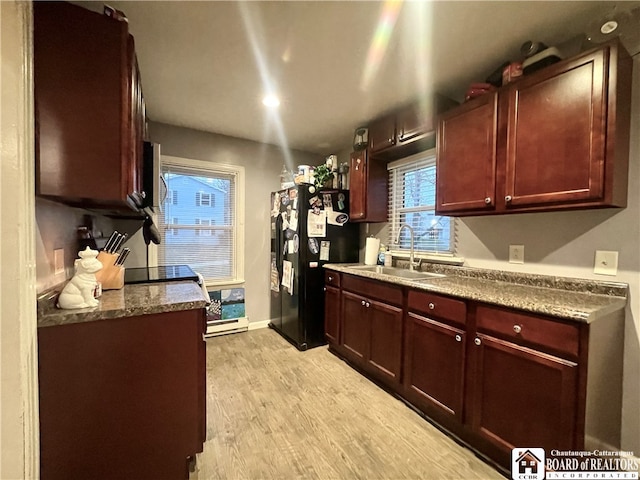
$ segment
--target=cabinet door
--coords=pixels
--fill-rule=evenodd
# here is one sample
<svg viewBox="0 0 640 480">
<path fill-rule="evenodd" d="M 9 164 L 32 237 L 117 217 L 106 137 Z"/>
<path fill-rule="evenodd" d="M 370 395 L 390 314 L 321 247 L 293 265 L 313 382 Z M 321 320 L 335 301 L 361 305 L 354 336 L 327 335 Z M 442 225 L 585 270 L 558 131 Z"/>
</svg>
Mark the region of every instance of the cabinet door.
<svg viewBox="0 0 640 480">
<path fill-rule="evenodd" d="M 526 77 L 507 90 L 508 100 L 508 111 L 505 203 L 507 207 L 513 207 L 561 202 L 566 203 L 603 198 L 607 127 L 608 49 L 599 49 L 574 61 L 544 70 L 534 77 Z"/>
<path fill-rule="evenodd" d="M 413 403 L 429 412 L 433 412 L 462 420 L 465 349 L 465 335 L 464 331 L 413 313 L 408 313 L 406 325 L 404 364 L 404 385 L 407 398 Z"/>
<path fill-rule="evenodd" d="M 349 211 L 350 220 L 360 220 L 366 218 L 367 180 L 367 157 L 366 150 L 352 152 L 350 160 L 349 181 L 350 193 L 349 191 L 350 213 Z"/>
<path fill-rule="evenodd" d="M 366 298 L 344 291 L 342 293 L 342 343 L 345 355 L 356 363 L 363 366 L 368 355 L 370 332 L 370 321 L 366 314 L 365 310 Z"/>
<path fill-rule="evenodd" d="M 471 423 L 473 430 L 482 438 L 495 446 L 506 455 L 515 447 L 534 445 L 549 450 L 554 448 L 562 450 L 580 448 L 576 441 L 577 388 L 578 372 L 577 364 L 557 357 L 478 333 L 475 338 L 471 356 L 475 368 Z"/>
<path fill-rule="evenodd" d="M 498 93 L 488 93 L 442 115 L 438 123 L 437 158 L 436 213 L 441 214 L 468 211 L 491 210 L 495 208 L 497 140 L 497 119 Z"/>
<path fill-rule="evenodd" d="M 135 155 L 141 155 L 141 148 L 132 143 L 137 120 L 132 112 L 139 91 L 134 84 L 137 78 L 132 68 L 135 61 L 132 38 L 128 34 L 127 24 L 78 6 L 62 2 L 34 2 L 34 89 L 36 132 L 36 194 L 71 205 L 133 213 L 128 206 L 127 197 L 139 183 L 135 166 L 130 165 Z"/>
<path fill-rule="evenodd" d="M 326 340 L 331 344 L 335 345 L 339 344 L 340 326 L 340 290 L 334 287 L 326 286 L 325 289 L 325 307 L 324 328 Z"/>
<path fill-rule="evenodd" d="M 421 109 L 421 104 L 415 103 L 400 110 L 397 115 L 397 140 L 399 144 L 407 142 L 422 134 L 435 130 L 434 117 L 430 109 Z"/>
<path fill-rule="evenodd" d="M 369 126 L 369 151 L 371 155 L 382 151 L 395 145 L 396 141 L 396 118 L 394 114 L 376 120 Z"/>
<path fill-rule="evenodd" d="M 370 343 L 368 365 L 378 377 L 395 386 L 400 383 L 401 359 L 402 329 L 402 309 L 378 301 L 366 300 L 364 316 L 370 324 Z"/>
</svg>

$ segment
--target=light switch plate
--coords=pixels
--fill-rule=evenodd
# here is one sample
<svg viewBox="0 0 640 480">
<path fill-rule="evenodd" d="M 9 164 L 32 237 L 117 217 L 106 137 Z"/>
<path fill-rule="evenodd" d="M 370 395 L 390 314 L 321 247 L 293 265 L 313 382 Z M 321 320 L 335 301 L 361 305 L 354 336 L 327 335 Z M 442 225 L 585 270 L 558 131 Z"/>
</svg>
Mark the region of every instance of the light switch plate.
<svg viewBox="0 0 640 480">
<path fill-rule="evenodd" d="M 509 263 L 520 264 L 524 264 L 524 245 L 509 245 Z"/>
<path fill-rule="evenodd" d="M 594 273 L 596 274 L 614 276 L 617 274 L 618 260 L 618 251 L 596 251 L 595 256 Z"/>
<path fill-rule="evenodd" d="M 54 275 L 60 275 L 64 273 L 64 249 L 55 249 L 54 252 Z"/>
</svg>

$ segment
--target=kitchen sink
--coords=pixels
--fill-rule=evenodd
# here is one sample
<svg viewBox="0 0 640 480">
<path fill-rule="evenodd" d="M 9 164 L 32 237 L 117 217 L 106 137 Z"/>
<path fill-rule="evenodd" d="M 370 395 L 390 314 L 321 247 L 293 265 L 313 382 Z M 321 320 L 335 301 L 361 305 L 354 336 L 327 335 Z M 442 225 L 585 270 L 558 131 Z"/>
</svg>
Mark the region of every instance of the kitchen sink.
<svg viewBox="0 0 640 480">
<path fill-rule="evenodd" d="M 411 271 L 407 269 L 374 265 L 372 266 L 359 266 L 349 267 L 356 270 L 373 272 L 375 273 L 398 277 L 408 279 L 442 278 L 446 276 L 443 274 L 434 273 L 419 271 Z"/>
</svg>

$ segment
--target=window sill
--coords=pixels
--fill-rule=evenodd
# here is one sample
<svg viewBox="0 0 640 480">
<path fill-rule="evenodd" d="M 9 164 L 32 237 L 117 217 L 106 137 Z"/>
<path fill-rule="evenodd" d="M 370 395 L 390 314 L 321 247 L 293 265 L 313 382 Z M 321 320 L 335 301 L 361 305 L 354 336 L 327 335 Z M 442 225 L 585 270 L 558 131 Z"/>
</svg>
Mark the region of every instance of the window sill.
<svg viewBox="0 0 640 480">
<path fill-rule="evenodd" d="M 465 259 L 461 257 L 457 257 L 452 254 L 425 253 L 415 252 L 414 254 L 414 258 L 431 263 L 446 264 L 446 265 L 463 266 Z M 402 250 L 403 251 L 391 251 L 391 255 L 395 258 L 400 258 L 408 260 L 410 252 Z"/>
<path fill-rule="evenodd" d="M 223 281 L 225 282 L 219 281 L 209 281 L 205 280 L 205 285 L 207 288 L 214 287 L 219 288 L 219 287 L 243 285 L 246 281 L 243 279 L 234 279 L 236 280 Z"/>
</svg>

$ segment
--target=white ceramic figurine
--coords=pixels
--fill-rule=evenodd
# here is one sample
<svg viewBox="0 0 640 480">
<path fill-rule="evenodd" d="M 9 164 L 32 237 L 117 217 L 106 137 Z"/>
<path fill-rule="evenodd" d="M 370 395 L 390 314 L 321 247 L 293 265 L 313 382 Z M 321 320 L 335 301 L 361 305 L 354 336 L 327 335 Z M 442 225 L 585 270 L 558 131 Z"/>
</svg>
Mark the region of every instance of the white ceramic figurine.
<svg viewBox="0 0 640 480">
<path fill-rule="evenodd" d="M 74 264 L 76 271 L 75 275 L 71 279 L 65 286 L 59 296 L 57 304 L 59 308 L 66 309 L 84 308 L 97 306 L 100 302 L 94 298 L 94 293 L 97 283 L 95 273 L 102 269 L 103 265 L 97 258 L 98 251 L 87 248 L 77 254 L 81 257 L 75 260 Z"/>
</svg>

